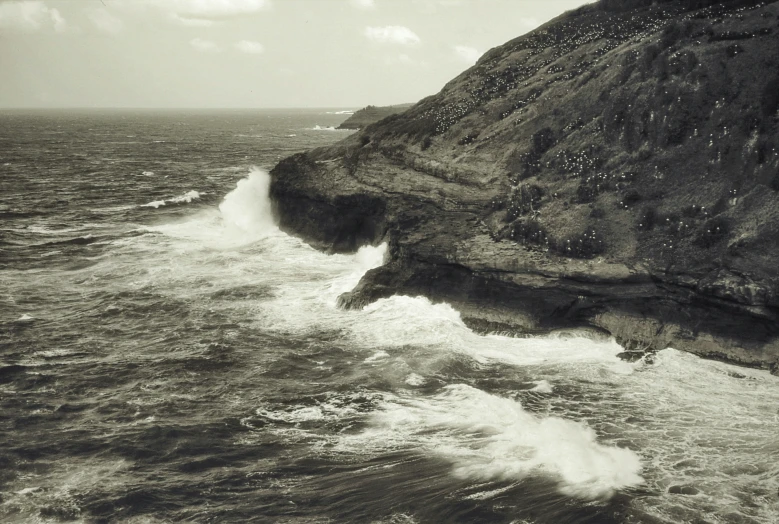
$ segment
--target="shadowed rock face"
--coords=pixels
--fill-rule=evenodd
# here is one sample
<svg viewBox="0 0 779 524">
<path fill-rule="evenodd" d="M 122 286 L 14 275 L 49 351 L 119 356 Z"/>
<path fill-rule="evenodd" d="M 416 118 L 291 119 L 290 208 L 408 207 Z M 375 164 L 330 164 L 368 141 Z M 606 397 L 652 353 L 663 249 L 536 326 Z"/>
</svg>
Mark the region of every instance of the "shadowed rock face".
<svg viewBox="0 0 779 524">
<path fill-rule="evenodd" d="M 272 171 L 271 195 L 281 227 L 328 251 L 352 251 L 364 243 L 390 242 L 389 263 L 368 273 L 356 289 L 340 299 L 343 306 L 356 307 L 395 293 L 420 294 L 451 303 L 473 327 L 485 331 L 535 332 L 574 326 L 610 333 L 630 351 L 654 350 L 670 346 L 704 356 L 775 369 L 779 358 L 779 3 L 693 1 L 648 2 L 597 3 L 566 14 L 527 35 L 492 50 L 438 93 L 353 135 L 337 145 L 286 158 Z"/>
</svg>

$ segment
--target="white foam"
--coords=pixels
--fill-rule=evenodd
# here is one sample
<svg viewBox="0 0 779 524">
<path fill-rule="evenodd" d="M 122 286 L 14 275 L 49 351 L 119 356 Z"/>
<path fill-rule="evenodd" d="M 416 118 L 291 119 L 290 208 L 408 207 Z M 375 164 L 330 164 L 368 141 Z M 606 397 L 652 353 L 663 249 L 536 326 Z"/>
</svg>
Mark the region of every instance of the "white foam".
<svg viewBox="0 0 779 524">
<path fill-rule="evenodd" d="M 353 130 L 343 129 L 337 129 L 336 127 L 332 126 L 327 126 L 323 127 L 318 125 L 315 125 L 314 127 L 309 130 L 316 131 L 351 131 Z"/>
<path fill-rule="evenodd" d="M 366 272 L 382 265 L 385 263 L 388 247 L 386 243 L 383 243 L 378 246 L 363 245 L 354 255 L 348 256 L 351 263 L 351 271 L 333 279 L 330 283 L 324 295 L 327 301 L 330 306 L 335 306 L 340 295 L 354 289 Z"/>
<path fill-rule="evenodd" d="M 415 373 L 410 373 L 406 378 L 404 382 L 408 385 L 416 387 L 426 384 L 426 379 L 420 375 Z"/>
<path fill-rule="evenodd" d="M 341 445 L 353 449 L 412 445 L 451 461 L 454 476 L 480 481 L 501 480 L 519 480 L 530 475 L 541 475 L 556 480 L 562 493 L 585 499 L 597 499 L 611 497 L 617 490 L 642 484 L 640 459 L 632 450 L 597 443 L 595 432 L 585 424 L 556 417 L 538 417 L 524 410 L 518 401 L 493 395 L 464 384 L 445 386 L 442 393 L 431 397 L 410 395 L 389 399 L 370 418 L 372 427 L 361 435 L 345 437 Z"/>
<path fill-rule="evenodd" d="M 177 204 L 182 203 L 190 203 L 195 200 L 197 200 L 204 194 L 194 190 L 191 190 L 184 194 L 167 200 L 159 200 L 150 202 L 146 204 L 141 205 L 140 207 L 154 207 L 155 209 L 165 205 L 169 203 Z"/>
<path fill-rule="evenodd" d="M 238 182 L 236 188 L 225 196 L 219 208 L 223 220 L 227 227 L 237 229 L 246 233 L 262 233 L 276 230 L 272 217 L 269 195 L 270 177 L 266 171 L 253 167 L 247 177 Z"/>
<path fill-rule="evenodd" d="M 15 494 L 20 495 L 26 495 L 28 494 L 37 492 L 42 490 L 42 488 L 40 487 L 29 487 L 16 491 Z"/>
<path fill-rule="evenodd" d="M 379 350 L 369 357 L 365 359 L 364 358 L 364 362 L 369 363 L 371 363 L 386 359 L 390 357 L 389 353 L 385 351 L 381 350 Z"/>
<path fill-rule="evenodd" d="M 35 317 L 32 316 L 26 313 L 20 316 L 17 320 L 17 322 L 31 322 L 35 320 Z"/>
<path fill-rule="evenodd" d="M 285 409 L 274 409 L 264 406 L 259 407 L 254 411 L 257 415 L 271 420 L 293 424 L 315 421 L 328 421 L 361 416 L 372 405 L 377 403 L 383 398 L 383 394 L 377 393 L 353 393 L 347 394 L 331 393 L 327 398 L 315 405 L 307 406 L 291 406 Z"/>
<path fill-rule="evenodd" d="M 173 198 L 167 202 L 174 203 L 190 203 L 194 200 L 198 199 L 204 194 L 194 190 L 191 190 L 184 194 Z"/>
<path fill-rule="evenodd" d="M 533 381 L 537 385 L 529 390 L 535 392 L 548 394 L 553 392 L 553 386 L 546 380 Z"/>
<path fill-rule="evenodd" d="M 398 347 L 409 345 L 419 345 L 436 347 L 467 356 L 482 364 L 497 362 L 520 366 L 564 363 L 573 364 L 596 364 L 610 373 L 625 373 L 623 362 L 615 356 L 623 350 L 614 340 L 598 340 L 574 333 L 524 338 L 517 338 L 494 335 L 478 335 L 465 325 L 459 312 L 446 303 L 434 303 L 424 297 L 413 297 L 396 295 L 370 304 L 346 320 L 357 341 L 367 346 Z"/>
</svg>

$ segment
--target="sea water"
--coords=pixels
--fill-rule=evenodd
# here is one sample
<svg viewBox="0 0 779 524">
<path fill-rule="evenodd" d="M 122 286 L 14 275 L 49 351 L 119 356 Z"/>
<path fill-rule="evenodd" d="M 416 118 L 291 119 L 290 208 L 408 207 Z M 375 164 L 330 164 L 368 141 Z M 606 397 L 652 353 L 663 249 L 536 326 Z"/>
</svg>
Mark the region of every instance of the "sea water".
<svg viewBox="0 0 779 524">
<path fill-rule="evenodd" d="M 327 255 L 278 230 L 269 211 L 267 171 L 281 158 L 308 148 L 331 144 L 349 133 L 332 130 L 344 117 L 333 110 L 154 112 L 145 111 L 3 112 L 0 121 L 0 520 L 12 522 L 347 522 L 622 523 L 776 523 L 779 516 L 779 378 L 665 349 L 652 362 L 623 363 L 617 343 L 570 332 L 532 338 L 476 335 L 451 306 L 421 297 L 393 296 L 356 311 L 337 308 L 337 297 L 355 286 L 366 271 L 385 263 L 386 246 L 365 246 L 352 255 Z"/>
</svg>

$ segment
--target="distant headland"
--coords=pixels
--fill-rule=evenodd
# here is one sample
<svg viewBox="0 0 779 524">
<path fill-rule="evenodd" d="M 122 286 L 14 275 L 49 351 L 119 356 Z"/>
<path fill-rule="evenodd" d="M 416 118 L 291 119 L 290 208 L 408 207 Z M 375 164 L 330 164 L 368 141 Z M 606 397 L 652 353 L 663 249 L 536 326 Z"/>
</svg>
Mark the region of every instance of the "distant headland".
<svg viewBox="0 0 779 524">
<path fill-rule="evenodd" d="M 389 106 L 376 106 L 370 105 L 357 111 L 353 114 L 336 129 L 344 130 L 360 130 L 391 115 L 403 112 L 413 106 L 413 103 L 402 104 Z"/>
</svg>

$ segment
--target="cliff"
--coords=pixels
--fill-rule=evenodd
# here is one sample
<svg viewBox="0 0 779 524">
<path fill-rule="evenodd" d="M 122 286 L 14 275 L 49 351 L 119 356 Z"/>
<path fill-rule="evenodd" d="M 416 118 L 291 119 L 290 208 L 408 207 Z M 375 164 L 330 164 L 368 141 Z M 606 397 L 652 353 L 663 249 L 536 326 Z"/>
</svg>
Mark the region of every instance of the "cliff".
<svg viewBox="0 0 779 524">
<path fill-rule="evenodd" d="M 378 107 L 370 105 L 357 111 L 341 124 L 337 129 L 360 130 L 391 115 L 401 113 L 414 105 L 412 104 L 401 104 L 399 105 Z"/>
<path fill-rule="evenodd" d="M 285 159 L 272 171 L 271 197 L 280 226 L 325 250 L 350 252 L 365 243 L 390 242 L 388 264 L 369 272 L 354 291 L 340 298 L 344 307 L 358 307 L 394 293 L 419 294 L 451 303 L 477 330 L 534 333 L 565 327 L 584 327 L 613 335 L 633 355 L 670 346 L 707 357 L 778 370 L 779 354 L 779 6 L 776 2 L 681 0 L 668 2 L 602 1 L 563 15 L 535 31 L 489 51 L 474 66 L 408 110 L 371 125 L 338 144 Z"/>
</svg>

